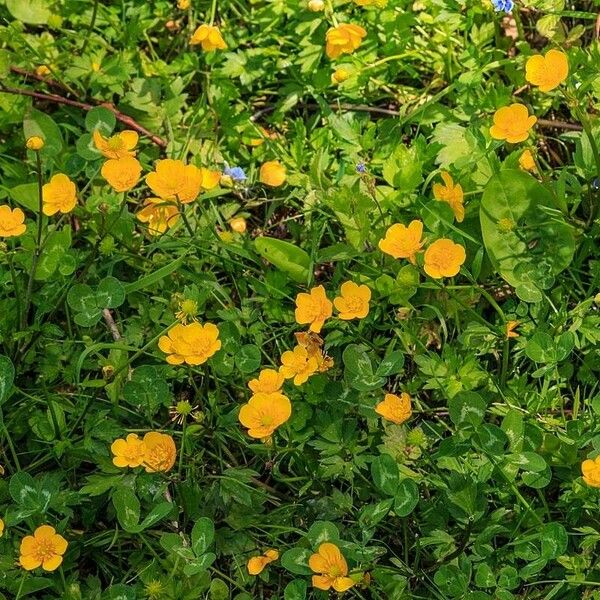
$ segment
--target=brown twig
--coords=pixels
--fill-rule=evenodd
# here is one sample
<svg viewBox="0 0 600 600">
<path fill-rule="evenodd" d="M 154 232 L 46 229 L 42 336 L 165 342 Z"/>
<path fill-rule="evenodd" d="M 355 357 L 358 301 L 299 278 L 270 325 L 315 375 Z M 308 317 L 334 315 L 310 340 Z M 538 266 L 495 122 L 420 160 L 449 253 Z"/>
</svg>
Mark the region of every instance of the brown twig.
<svg viewBox="0 0 600 600">
<path fill-rule="evenodd" d="M 92 104 L 66 98 L 57 94 L 37 92 L 20 88 L 13 88 L 0 83 L 0 93 L 5 93 L 31 97 L 38 100 L 51 102 L 76 107 L 88 111 L 98 106 L 104 107 L 115 115 L 116 119 L 130 128 L 147 137 L 154 143 L 163 149 L 167 146 L 167 142 L 157 135 L 151 132 L 139 124 L 131 117 L 121 112 L 112 104 L 107 102 Z"/>
<path fill-rule="evenodd" d="M 538 119 L 537 124 L 542 127 L 570 130 L 573 131 L 582 131 L 583 129 L 581 125 L 576 123 L 571 123 L 563 121 L 555 120 L 542 119 Z"/>
<path fill-rule="evenodd" d="M 61 83 L 55 79 L 47 76 L 40 75 L 34 72 L 28 71 L 19 67 L 11 66 L 10 69 L 11 72 L 20 75 L 25 78 L 30 78 L 45 84 L 49 86 L 66 92 L 71 93 L 71 90 L 66 87 Z"/>
<path fill-rule="evenodd" d="M 122 339 L 121 335 L 115 322 L 109 309 L 106 308 L 102 310 L 102 314 L 107 326 L 109 329 L 114 340 L 114 341 L 118 341 Z"/>
</svg>

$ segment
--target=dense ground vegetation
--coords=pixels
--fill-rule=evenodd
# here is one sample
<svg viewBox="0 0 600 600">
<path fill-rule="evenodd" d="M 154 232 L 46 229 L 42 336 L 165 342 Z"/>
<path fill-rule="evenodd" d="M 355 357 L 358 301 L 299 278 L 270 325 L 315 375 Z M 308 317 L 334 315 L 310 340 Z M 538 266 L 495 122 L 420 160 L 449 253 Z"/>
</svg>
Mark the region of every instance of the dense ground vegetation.
<svg viewBox="0 0 600 600">
<path fill-rule="evenodd" d="M 339 595 L 359 599 L 600 599 L 600 354 L 600 7 L 595 0 L 4 0 L 0 0 L 0 599 L 322 599 Z"/>
</svg>

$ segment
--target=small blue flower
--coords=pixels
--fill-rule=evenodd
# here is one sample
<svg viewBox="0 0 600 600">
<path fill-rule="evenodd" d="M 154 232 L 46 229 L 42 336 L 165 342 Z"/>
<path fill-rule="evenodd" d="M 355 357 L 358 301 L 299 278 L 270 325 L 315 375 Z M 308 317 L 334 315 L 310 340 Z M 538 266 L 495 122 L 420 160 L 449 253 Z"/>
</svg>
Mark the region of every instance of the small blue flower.
<svg viewBox="0 0 600 600">
<path fill-rule="evenodd" d="M 232 167 L 226 166 L 223 172 L 225 175 L 230 177 L 237 182 L 241 182 L 246 181 L 247 177 L 244 171 L 241 167 Z"/>
<path fill-rule="evenodd" d="M 497 12 L 503 11 L 509 14 L 513 10 L 514 6 L 513 0 L 492 0 L 492 4 Z"/>
<path fill-rule="evenodd" d="M 363 174 L 367 172 L 367 169 L 365 163 L 361 162 L 359 162 L 358 164 L 357 162 L 356 169 L 357 173 Z"/>
</svg>

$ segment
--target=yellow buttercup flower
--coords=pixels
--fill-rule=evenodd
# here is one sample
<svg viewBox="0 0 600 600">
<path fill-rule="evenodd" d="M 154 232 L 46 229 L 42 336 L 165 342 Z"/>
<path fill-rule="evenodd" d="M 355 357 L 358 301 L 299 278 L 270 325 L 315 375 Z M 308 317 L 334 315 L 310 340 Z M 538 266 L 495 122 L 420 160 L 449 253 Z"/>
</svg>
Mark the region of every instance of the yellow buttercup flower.
<svg viewBox="0 0 600 600">
<path fill-rule="evenodd" d="M 335 307 L 339 312 L 339 318 L 343 320 L 361 319 L 367 317 L 369 310 L 369 304 L 371 297 L 371 291 L 367 285 L 359 285 L 351 281 L 342 284 L 341 289 L 341 295 L 335 298 L 333 302 Z"/>
<path fill-rule="evenodd" d="M 35 70 L 36 75 L 40 77 L 45 77 L 51 74 L 51 71 L 47 65 L 39 65 Z"/>
<path fill-rule="evenodd" d="M 159 198 L 148 198 L 145 201 L 141 210 L 136 213 L 137 220 L 148 224 L 147 230 L 149 234 L 154 236 L 162 234 L 177 223 L 179 219 L 179 211 L 176 205 L 170 201 Z"/>
<path fill-rule="evenodd" d="M 258 556 L 254 556 L 249 559 L 247 563 L 247 569 L 249 574 L 253 576 L 259 575 L 265 568 L 268 564 L 278 559 L 279 557 L 279 552 L 274 549 L 269 549 L 263 554 Z"/>
<path fill-rule="evenodd" d="M 450 174 L 444 171 L 441 175 L 444 185 L 437 183 L 433 184 L 433 193 L 436 200 L 442 201 L 448 203 L 453 211 L 457 221 L 461 223 L 464 219 L 465 212 L 463 203 L 464 201 L 464 196 L 461 184 L 455 184 Z"/>
<path fill-rule="evenodd" d="M 536 172 L 537 170 L 536 164 L 532 153 L 529 149 L 525 149 L 519 158 L 519 164 L 522 169 L 532 172 Z"/>
<path fill-rule="evenodd" d="M 384 400 L 378 403 L 375 408 L 375 412 L 385 418 L 385 419 L 397 424 L 401 424 L 408 420 L 412 414 L 411 401 L 410 395 L 404 392 L 400 394 L 400 396 L 393 394 L 385 394 Z"/>
<path fill-rule="evenodd" d="M 316 333 L 320 332 L 325 321 L 332 316 L 332 303 L 327 297 L 323 286 L 320 285 L 311 289 L 309 293 L 299 293 L 296 298 L 296 307 L 295 314 L 296 322 L 300 324 L 310 324 L 309 330 Z"/>
<path fill-rule="evenodd" d="M 400 224 L 393 224 L 387 231 L 384 239 L 380 240 L 378 245 L 381 251 L 395 258 L 406 258 L 414 265 L 416 261 L 416 254 L 420 251 L 423 244 L 422 240 L 423 224 L 420 220 L 414 220 L 407 226 Z"/>
<path fill-rule="evenodd" d="M 24 212 L 19 208 L 12 209 L 7 205 L 0 205 L 0 237 L 17 237 L 21 235 L 26 231 L 25 218 Z"/>
<path fill-rule="evenodd" d="M 506 337 L 507 339 L 519 337 L 519 334 L 514 330 L 519 326 L 520 322 L 516 320 L 509 320 L 506 324 Z"/>
<path fill-rule="evenodd" d="M 312 583 L 315 588 L 322 590 L 328 590 L 332 588 L 337 592 L 344 592 L 351 588 L 355 582 L 348 576 L 348 568 L 346 560 L 337 546 L 330 542 L 326 542 L 319 545 L 317 553 L 312 554 L 309 559 L 309 566 L 313 572 L 318 574 L 312 576 Z"/>
<path fill-rule="evenodd" d="M 239 420 L 242 425 L 248 429 L 248 435 L 253 438 L 258 439 L 269 438 L 279 426 L 287 422 L 291 415 L 291 404 L 288 398 L 284 395 L 280 393 L 271 393 L 269 394 L 259 393 L 252 396 L 247 403 L 241 407 L 239 415 Z"/>
<path fill-rule="evenodd" d="M 93 138 L 95 146 L 101 153 L 105 157 L 111 159 L 117 159 L 129 156 L 136 156 L 135 148 L 139 138 L 137 133 L 132 130 L 124 130 L 106 139 L 97 128 L 93 133 Z"/>
<path fill-rule="evenodd" d="M 242 217 L 235 217 L 229 221 L 229 225 L 234 232 L 242 234 L 246 232 L 247 226 L 246 219 Z"/>
<path fill-rule="evenodd" d="M 499 140 L 504 140 L 510 143 L 518 143 L 524 141 L 528 138 L 530 129 L 534 126 L 537 121 L 537 117 L 529 115 L 528 108 L 524 105 L 515 103 L 508 106 L 501 108 L 494 114 L 493 121 L 493 125 L 490 129 L 490 133 L 493 138 Z"/>
<path fill-rule="evenodd" d="M 101 174 L 113 189 L 117 192 L 124 192 L 133 188 L 139 181 L 142 169 L 141 165 L 137 159 L 131 156 L 125 156 L 118 159 L 110 159 L 105 162 L 101 169 Z"/>
<path fill-rule="evenodd" d="M 146 182 L 153 192 L 161 198 L 166 199 L 176 200 L 184 204 L 194 201 L 200 193 L 203 182 L 203 173 L 199 168 L 193 165 L 187 165 L 180 160 L 170 159 L 158 160 L 154 171 L 150 173 L 146 176 Z"/>
<path fill-rule="evenodd" d="M 37 136 L 30 136 L 26 141 L 26 145 L 27 149 L 34 151 L 39 151 L 44 147 L 45 143 L 41 137 Z"/>
<path fill-rule="evenodd" d="M 582 461 L 581 468 L 584 482 L 591 487 L 600 488 L 600 455 L 594 459 L 589 459 Z"/>
<path fill-rule="evenodd" d="M 191 5 L 191 0 L 177 0 L 177 5 L 178 9 L 183 10 L 187 10 Z"/>
<path fill-rule="evenodd" d="M 346 80 L 350 77 L 350 72 L 343 68 L 338 68 L 333 72 L 331 76 L 331 80 L 332 84 L 337 84 L 341 83 Z"/>
<path fill-rule="evenodd" d="M 544 55 L 538 54 L 531 57 L 527 60 L 526 67 L 526 80 L 533 85 L 538 87 L 540 91 L 545 92 L 553 90 L 566 80 L 569 73 L 569 67 L 567 55 L 560 50 L 551 49 Z"/>
<path fill-rule="evenodd" d="M 279 161 L 268 161 L 261 165 L 259 175 L 259 179 L 261 183 L 274 187 L 280 187 L 286 180 L 286 169 Z"/>
<path fill-rule="evenodd" d="M 54 571 L 62 564 L 63 556 L 67 549 L 69 543 L 61 535 L 57 533 L 54 527 L 47 525 L 42 525 L 35 530 L 33 535 L 26 536 L 21 540 L 19 562 L 22 568 L 29 571 L 37 568 L 41 566 L 44 571 Z"/>
<path fill-rule="evenodd" d="M 4 532 L 5 527 L 5 523 L 4 523 L 3 519 L 0 518 L 0 537 L 2 537 Z"/>
<path fill-rule="evenodd" d="M 226 49 L 227 46 L 218 27 L 206 24 L 203 24 L 196 29 L 190 40 L 190 45 L 200 45 L 204 51 L 213 51 L 217 49 Z"/>
<path fill-rule="evenodd" d="M 157 472 L 167 472 L 171 470 L 175 464 L 177 452 L 174 440 L 170 435 L 155 431 L 151 431 L 144 435 L 143 442 L 145 449 L 143 460 L 143 465 L 147 473 Z"/>
<path fill-rule="evenodd" d="M 279 392 L 285 381 L 285 377 L 279 371 L 272 369 L 264 369 L 259 372 L 259 377 L 251 380 L 248 383 L 249 389 L 255 394 L 259 393 L 268 394 Z"/>
<path fill-rule="evenodd" d="M 279 372 L 287 379 L 293 378 L 294 384 L 298 386 L 306 382 L 311 375 L 318 371 L 319 365 L 316 357 L 309 354 L 308 349 L 297 344 L 293 350 L 284 352 L 281 358 L 281 365 Z"/>
<path fill-rule="evenodd" d="M 200 172 L 202 177 L 201 186 L 201 190 L 209 190 L 214 188 L 218 185 L 220 181 L 222 176 L 221 172 L 209 169 L 204 167 L 200 167 Z"/>
<path fill-rule="evenodd" d="M 73 210 L 77 202 L 76 187 L 73 181 L 65 174 L 56 174 L 51 179 L 49 183 L 43 185 L 42 189 L 43 213 L 48 216 L 52 216 L 58 212 L 67 213 Z"/>
<path fill-rule="evenodd" d="M 120 438 L 114 441 L 111 446 L 111 451 L 113 455 L 113 464 L 118 467 L 123 468 L 127 467 L 134 468 L 140 466 L 144 461 L 144 457 L 146 449 L 144 442 L 139 438 L 137 434 L 131 433 L 124 439 Z"/>
<path fill-rule="evenodd" d="M 176 365 L 182 364 L 195 365 L 203 364 L 221 348 L 221 343 L 219 339 L 219 331 L 215 324 L 210 323 L 202 324 L 195 322 L 188 325 L 178 324 L 173 327 L 166 336 L 161 336 L 159 342 L 159 348 L 168 355 L 166 359 L 169 364 Z"/>
<path fill-rule="evenodd" d="M 444 277 L 450 277 L 458 274 L 462 265 L 466 259 L 466 253 L 463 246 L 454 242 L 450 239 L 442 238 L 432 243 L 425 252 L 424 259 L 424 271 L 431 277 L 436 279 Z"/>
<path fill-rule="evenodd" d="M 325 3 L 324 0 L 309 0 L 308 5 L 308 9 L 312 11 L 313 12 L 318 12 L 323 11 L 325 7 Z"/>
<path fill-rule="evenodd" d="M 330 28 L 326 34 L 326 54 L 331 59 L 337 59 L 340 55 L 354 52 L 361 44 L 363 39 L 366 35 L 366 30 L 360 26 L 353 24 L 341 24 L 336 27 Z"/>
</svg>

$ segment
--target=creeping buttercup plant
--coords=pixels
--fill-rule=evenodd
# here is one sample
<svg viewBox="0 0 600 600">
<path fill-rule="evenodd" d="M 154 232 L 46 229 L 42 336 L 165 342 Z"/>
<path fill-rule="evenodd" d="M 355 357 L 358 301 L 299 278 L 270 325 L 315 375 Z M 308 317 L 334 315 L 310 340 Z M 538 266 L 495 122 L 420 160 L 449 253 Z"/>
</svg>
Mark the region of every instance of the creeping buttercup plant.
<svg viewBox="0 0 600 600">
<path fill-rule="evenodd" d="M 0 0 L 0 599 L 126 600 L 390 598 L 576 600 L 598 597 L 600 521 L 599 264 L 600 97 L 598 8 L 596 0 L 474 0 L 470 2 L 426 0 L 148 0 Z"/>
</svg>

